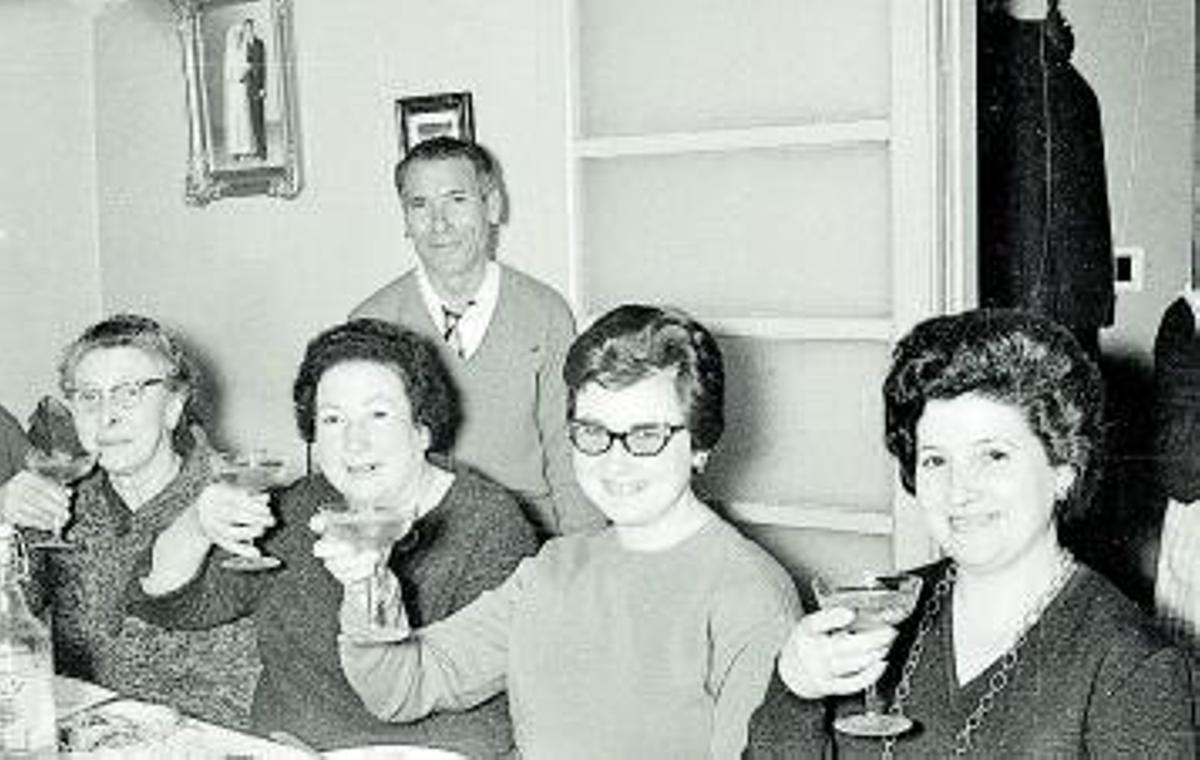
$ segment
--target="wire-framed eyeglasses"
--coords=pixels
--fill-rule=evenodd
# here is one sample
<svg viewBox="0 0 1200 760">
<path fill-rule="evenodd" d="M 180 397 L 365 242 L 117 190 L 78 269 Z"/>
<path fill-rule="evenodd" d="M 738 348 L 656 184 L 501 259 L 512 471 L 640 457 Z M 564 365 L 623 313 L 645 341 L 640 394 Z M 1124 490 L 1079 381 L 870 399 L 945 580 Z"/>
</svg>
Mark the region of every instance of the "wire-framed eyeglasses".
<svg viewBox="0 0 1200 760">
<path fill-rule="evenodd" d="M 106 389 L 88 386 L 70 389 L 67 393 L 67 399 L 76 410 L 90 413 L 99 410 L 106 396 L 113 406 L 123 411 L 128 411 L 134 408 L 143 400 L 146 390 L 151 387 L 164 384 L 167 378 L 153 377 L 141 380 L 124 382 Z"/>
<path fill-rule="evenodd" d="M 619 440 L 628 453 L 637 457 L 651 457 L 660 454 L 670 442 L 674 435 L 687 429 L 686 424 L 652 423 L 636 425 L 624 432 L 615 432 L 598 423 L 584 420 L 571 420 L 568 426 L 568 435 L 574 447 L 580 452 L 589 456 L 599 456 L 610 450 L 614 440 Z"/>
</svg>

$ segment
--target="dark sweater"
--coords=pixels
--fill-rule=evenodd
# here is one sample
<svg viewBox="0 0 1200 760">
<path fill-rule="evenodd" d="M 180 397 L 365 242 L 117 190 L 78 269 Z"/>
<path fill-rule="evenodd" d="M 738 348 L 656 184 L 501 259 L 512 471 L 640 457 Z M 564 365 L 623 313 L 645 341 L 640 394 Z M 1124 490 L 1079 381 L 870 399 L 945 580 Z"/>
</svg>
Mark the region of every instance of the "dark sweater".
<svg viewBox="0 0 1200 760">
<path fill-rule="evenodd" d="M 24 457 L 29 445 L 28 441 L 19 423 L 4 407 L 0 405 L 0 486 L 23 468 Z"/>
<path fill-rule="evenodd" d="M 1196 758 L 1197 745 L 1191 677 L 1185 655 L 1159 637 L 1143 614 L 1103 577 L 1083 566 L 1047 609 L 1019 651 L 1017 666 L 974 736 L 974 757 L 1019 758 Z M 951 640 L 952 602 L 947 601 L 925 640 L 925 649 L 911 682 L 912 690 L 903 711 L 919 725 L 895 744 L 896 758 L 927 758 L 952 756 L 955 733 L 961 729 L 1000 666 L 997 662 L 961 688 L 956 681 Z M 790 693 L 775 674 L 766 700 L 752 718 L 749 758 L 880 757 L 880 741 L 859 739 L 833 733 L 826 712 L 862 711 L 862 697 L 827 702 L 802 700 Z M 890 699 L 928 597 L 946 567 L 944 562 L 922 569 L 926 581 L 918 611 L 902 625 L 880 688 Z"/>
<path fill-rule="evenodd" d="M 141 554 L 148 551 L 158 533 L 190 505 L 209 481 L 209 449 L 203 441 L 193 444 L 178 475 L 159 494 L 133 512 L 115 492 L 101 468 L 77 485 L 65 536 L 76 548 L 59 551 L 33 551 L 31 602 L 35 610 L 50 604 L 56 669 L 61 673 L 94 682 L 131 696 L 168 704 L 207 720 L 237 727 L 248 726 L 250 702 L 259 667 L 252 622 L 247 620 L 202 631 L 169 631 L 125 615 L 123 591 Z"/>
<path fill-rule="evenodd" d="M 311 553 L 316 536 L 306 526 L 320 504 L 340 499 L 324 477 L 314 475 L 276 496 L 279 527 L 261 543 L 265 551 L 283 560 L 282 569 L 258 573 L 232 573 L 210 560 L 201 576 L 172 594 L 156 598 L 147 597 L 136 583 L 129 586 L 131 608 L 135 614 L 175 627 L 205 627 L 243 616 L 254 616 L 264 668 L 253 701 L 253 726 L 256 731 L 286 730 L 323 749 L 369 743 L 410 743 L 451 749 L 476 757 L 497 757 L 511 750 L 512 740 L 507 705 L 502 696 L 466 713 L 439 715 L 405 725 L 382 723 L 367 712 L 342 673 L 336 645 L 342 586 Z M 457 469 L 455 481 L 440 504 L 418 521 L 416 547 L 393 551 L 390 566 L 403 585 L 409 620 L 417 626 L 440 620 L 506 579 L 522 558 L 537 550 L 534 531 L 511 493 L 467 469 Z"/>
</svg>

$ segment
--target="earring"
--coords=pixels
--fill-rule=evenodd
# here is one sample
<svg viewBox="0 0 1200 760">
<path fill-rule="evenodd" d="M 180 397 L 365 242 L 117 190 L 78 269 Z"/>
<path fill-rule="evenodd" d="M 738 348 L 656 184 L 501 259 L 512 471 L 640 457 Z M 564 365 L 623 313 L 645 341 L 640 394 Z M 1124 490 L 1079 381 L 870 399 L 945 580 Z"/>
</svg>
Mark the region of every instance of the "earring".
<svg viewBox="0 0 1200 760">
<path fill-rule="evenodd" d="M 710 452 L 705 451 L 693 453 L 692 470 L 697 473 L 702 473 L 706 467 Z"/>
</svg>

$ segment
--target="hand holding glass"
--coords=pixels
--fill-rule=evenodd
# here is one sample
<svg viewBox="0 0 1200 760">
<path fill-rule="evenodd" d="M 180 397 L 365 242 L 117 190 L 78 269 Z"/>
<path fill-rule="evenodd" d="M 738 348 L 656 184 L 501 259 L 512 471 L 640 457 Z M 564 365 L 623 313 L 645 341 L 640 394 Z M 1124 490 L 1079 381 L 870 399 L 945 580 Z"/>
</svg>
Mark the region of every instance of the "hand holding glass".
<svg viewBox="0 0 1200 760">
<path fill-rule="evenodd" d="M 273 457 L 259 449 L 243 455 L 222 454 L 212 458 L 212 481 L 226 483 L 253 495 L 264 493 L 272 487 L 283 484 L 285 475 L 285 463 L 281 458 Z M 254 556 L 237 555 L 224 559 L 221 564 L 228 569 L 243 571 L 256 571 L 274 568 L 281 564 L 279 558 L 264 554 Z"/>
<path fill-rule="evenodd" d="M 856 583 L 832 584 L 815 577 L 811 585 L 821 609 L 840 607 L 851 610 L 856 615 L 848 630 L 860 632 L 887 625 L 897 625 L 911 615 L 916 605 L 922 583 L 918 576 L 903 574 L 894 576 L 869 577 Z M 903 733 L 912 727 L 912 721 L 903 715 L 885 713 L 874 682 L 865 689 L 865 713 L 840 717 L 834 722 L 835 729 L 849 735 L 872 737 L 884 737 Z"/>
<path fill-rule="evenodd" d="M 386 643 L 402 640 L 409 635 L 409 629 L 403 622 L 399 609 L 388 606 L 389 570 L 387 560 L 393 546 L 411 532 L 415 518 L 411 513 L 388 507 L 366 507 L 348 510 L 341 503 L 322 506 L 320 513 L 324 522 L 324 535 L 351 545 L 359 552 L 378 551 L 382 557 L 367 580 L 365 622 L 360 630 L 347 632 L 346 636 L 357 643 Z"/>
<path fill-rule="evenodd" d="M 29 449 L 25 458 L 25 465 L 27 469 L 65 488 L 88 474 L 96 464 L 97 458 L 95 454 L 79 453 L 62 450 L 45 451 L 35 447 Z M 32 542 L 31 547 L 48 549 L 72 549 L 72 544 L 64 539 L 61 534 L 65 523 L 57 524 L 48 538 Z"/>
</svg>

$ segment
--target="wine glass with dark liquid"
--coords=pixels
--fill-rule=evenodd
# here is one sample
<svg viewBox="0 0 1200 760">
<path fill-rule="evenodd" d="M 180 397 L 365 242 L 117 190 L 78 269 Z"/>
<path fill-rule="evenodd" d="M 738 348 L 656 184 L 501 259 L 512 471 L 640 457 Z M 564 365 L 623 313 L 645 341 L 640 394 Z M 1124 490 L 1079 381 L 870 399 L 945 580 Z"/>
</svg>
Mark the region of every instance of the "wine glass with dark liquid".
<svg viewBox="0 0 1200 760">
<path fill-rule="evenodd" d="M 403 548 L 412 544 L 411 538 L 415 514 L 389 506 L 363 506 L 348 508 L 342 503 L 322 505 L 320 512 L 324 520 L 325 534 L 352 545 L 359 551 L 379 551 L 382 556 L 367 584 L 363 624 L 358 629 L 344 634 L 355 643 L 388 643 L 402 640 L 409 635 L 409 628 L 403 623 L 399 610 L 388 606 L 385 592 L 388 572 L 387 559 L 393 546 L 398 544 Z"/>
<path fill-rule="evenodd" d="M 812 580 L 812 588 L 821 609 L 840 607 L 851 610 L 855 616 L 848 628 L 851 632 L 862 632 L 887 625 L 896 626 L 911 615 L 918 600 L 922 582 L 920 577 L 909 574 L 889 576 L 866 576 L 860 581 L 831 583 L 820 578 Z M 880 738 L 899 734 L 909 730 L 913 724 L 912 720 L 900 714 L 887 714 L 874 682 L 865 688 L 865 712 L 836 718 L 834 728 L 849 735 Z"/>
<path fill-rule="evenodd" d="M 96 465 L 97 455 L 58 449 L 48 451 L 34 447 L 28 450 L 24 463 L 28 470 L 63 487 L 68 487 L 88 474 Z M 29 546 L 42 549 L 70 549 L 74 546 L 61 535 L 65 525 L 64 521 L 54 526 L 48 537 L 31 541 Z"/>
<path fill-rule="evenodd" d="M 212 480 L 229 484 L 252 495 L 264 493 L 271 488 L 286 483 L 286 464 L 282 458 L 272 456 L 263 450 L 254 450 L 243 454 L 218 454 L 212 458 Z M 255 556 L 233 555 L 222 560 L 221 565 L 228 569 L 251 572 L 270 569 L 280 566 L 281 560 L 265 553 Z"/>
</svg>

